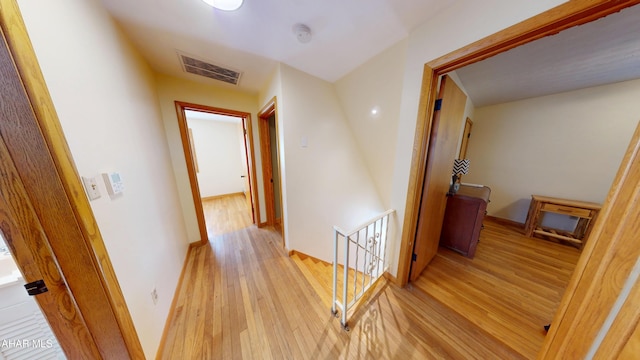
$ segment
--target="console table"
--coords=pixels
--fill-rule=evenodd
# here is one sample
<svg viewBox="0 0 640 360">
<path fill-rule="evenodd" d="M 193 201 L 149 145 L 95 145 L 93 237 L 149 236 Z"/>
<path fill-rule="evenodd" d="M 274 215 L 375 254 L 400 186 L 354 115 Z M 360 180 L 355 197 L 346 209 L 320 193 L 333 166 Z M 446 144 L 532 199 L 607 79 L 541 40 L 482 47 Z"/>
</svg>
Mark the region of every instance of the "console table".
<svg viewBox="0 0 640 360">
<path fill-rule="evenodd" d="M 580 201 L 563 199 L 536 195 L 532 195 L 532 198 L 525 226 L 525 236 L 530 237 L 537 235 L 546 236 L 565 241 L 582 248 L 589 233 L 601 208 L 601 204 Z M 542 215 L 546 212 L 562 214 L 579 218 L 577 224 L 573 231 L 563 231 L 551 228 L 541 226 Z"/>
</svg>

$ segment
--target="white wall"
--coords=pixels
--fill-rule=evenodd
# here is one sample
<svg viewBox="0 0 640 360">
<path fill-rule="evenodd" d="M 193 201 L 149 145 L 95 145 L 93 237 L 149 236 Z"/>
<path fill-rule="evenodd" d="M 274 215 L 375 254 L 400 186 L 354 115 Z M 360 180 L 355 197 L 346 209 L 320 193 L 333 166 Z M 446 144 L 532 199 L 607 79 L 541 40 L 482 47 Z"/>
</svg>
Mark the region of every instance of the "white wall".
<svg viewBox="0 0 640 360">
<path fill-rule="evenodd" d="M 278 118 L 282 149 L 281 160 L 283 176 L 282 180 L 286 238 L 286 246 L 327 261 L 332 259 L 333 226 L 337 225 L 348 229 L 383 211 L 372 180 L 357 147 L 341 108 L 334 88 L 331 84 L 285 65 L 281 64 L 273 79 L 261 94 L 261 101 L 266 101 L 278 94 Z M 307 140 L 308 146 L 302 146 L 303 137 Z"/>
<path fill-rule="evenodd" d="M 409 36 L 398 124 L 396 155 L 393 172 L 391 200 L 391 207 L 397 210 L 397 222 L 394 233 L 389 237 L 396 242 L 390 246 L 393 262 L 389 270 L 393 275 L 397 274 L 397 260 L 399 253 L 401 235 L 406 203 L 415 130 L 424 64 L 441 56 L 551 8 L 564 2 L 560 0 L 527 1 L 497 0 L 480 1 L 468 0 L 461 0 L 441 12 L 435 17 L 412 31 Z"/>
<path fill-rule="evenodd" d="M 266 221 L 266 211 L 264 205 L 264 194 L 262 182 L 262 173 L 259 146 L 259 138 L 257 120 L 257 95 L 220 88 L 214 86 L 176 78 L 161 74 L 156 74 L 156 82 L 161 111 L 172 161 L 174 176 L 177 183 L 181 207 L 187 228 L 189 242 L 200 242 L 200 237 L 193 199 L 176 114 L 175 101 L 179 101 L 220 108 L 251 113 L 252 127 L 255 149 L 255 157 L 258 186 L 261 221 Z M 256 201 L 254 193 L 254 202 Z"/>
<path fill-rule="evenodd" d="M 24 16 L 27 28 L 79 173 L 84 176 L 96 176 L 101 172 L 118 171 L 122 174 L 125 186 L 124 194 L 114 200 L 108 196 L 102 179 L 97 179 L 102 198 L 90 202 L 147 358 L 154 358 L 185 257 L 188 244 L 185 226 L 182 218 L 156 94 L 152 72 L 118 29 L 97 0 L 75 0 L 43 1 L 20 0 L 19 4 Z M 157 305 L 153 304 L 150 293 L 156 285 L 159 298 Z"/>
<path fill-rule="evenodd" d="M 640 118 L 640 80 L 625 82 L 479 108 L 476 112 L 472 138 L 469 144 L 468 152 L 471 163 L 470 172 L 465 181 L 487 185 L 492 188 L 491 202 L 488 208 L 488 214 L 524 223 L 532 194 L 603 203 L 605 199 L 631 137 Z"/>
<path fill-rule="evenodd" d="M 243 192 L 244 192 L 244 180 L 240 177 L 247 172 L 243 168 L 245 161 L 242 157 L 240 142 L 240 129 L 237 122 L 220 121 L 192 118 L 187 118 L 188 127 L 192 130 L 193 139 L 199 170 L 197 175 L 201 198 Z"/>
<path fill-rule="evenodd" d="M 354 137 L 385 208 L 390 209 L 391 198 L 392 170 L 394 166 L 396 147 L 396 139 L 401 97 L 403 76 L 408 42 L 404 39 L 368 61 L 335 83 L 335 88 L 348 123 Z M 376 115 L 371 113 L 373 109 L 377 111 Z"/>
</svg>

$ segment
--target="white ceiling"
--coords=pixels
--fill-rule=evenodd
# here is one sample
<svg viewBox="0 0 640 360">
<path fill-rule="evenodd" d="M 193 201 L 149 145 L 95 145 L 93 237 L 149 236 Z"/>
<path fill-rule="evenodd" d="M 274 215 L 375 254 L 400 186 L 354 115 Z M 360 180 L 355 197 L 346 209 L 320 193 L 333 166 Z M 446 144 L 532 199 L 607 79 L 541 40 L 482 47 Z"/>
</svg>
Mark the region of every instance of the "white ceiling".
<svg viewBox="0 0 640 360">
<path fill-rule="evenodd" d="M 333 83 L 364 62 L 407 36 L 412 29 L 452 4 L 456 0 L 246 0 L 240 9 L 234 12 L 226 12 L 213 9 L 200 0 L 101 0 L 154 70 L 174 76 L 235 88 L 237 87 L 183 72 L 177 52 L 243 72 L 238 88 L 252 92 L 260 91 L 279 62 L 283 63 Z M 311 28 L 313 39 L 304 45 L 298 42 L 291 28 L 297 23 L 304 23 Z"/>
<path fill-rule="evenodd" d="M 584 25 L 568 29 L 556 35 L 543 38 L 480 62 L 465 67 L 456 71 L 474 105 L 478 107 L 606 84 L 640 78 L 640 4 L 620 12 Z"/>
<path fill-rule="evenodd" d="M 408 35 L 410 31 L 457 0 L 247 0 L 237 12 L 216 11 L 200 0 L 101 0 L 154 70 L 169 75 L 255 93 L 263 87 L 277 64 L 281 62 L 330 82 L 334 82 L 369 59 Z M 456 71 L 475 106 L 483 106 L 632 79 L 640 78 L 640 4 L 594 22 L 566 30 L 556 35 L 544 38 Z M 240 83 L 236 86 L 184 72 L 179 61 L 178 52 L 242 72 Z M 298 42 L 292 30 L 295 23 L 304 23 L 311 28 L 313 35 L 311 42 L 304 44 Z"/>
</svg>

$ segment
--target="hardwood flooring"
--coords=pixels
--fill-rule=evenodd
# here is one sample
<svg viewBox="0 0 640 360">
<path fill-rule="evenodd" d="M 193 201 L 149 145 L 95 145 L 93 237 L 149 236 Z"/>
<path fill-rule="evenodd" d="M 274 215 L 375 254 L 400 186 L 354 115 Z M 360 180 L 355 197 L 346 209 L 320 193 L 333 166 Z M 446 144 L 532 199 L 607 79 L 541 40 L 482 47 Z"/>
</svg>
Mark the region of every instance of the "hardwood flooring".
<svg viewBox="0 0 640 360">
<path fill-rule="evenodd" d="M 330 310 L 293 259 L 288 257 L 280 245 L 280 236 L 274 229 L 259 229 L 253 226 L 211 237 L 210 245 L 192 249 L 187 261 L 182 287 L 178 290 L 174 315 L 158 358 L 165 359 L 414 359 L 511 359 L 534 358 L 541 338 L 541 326 L 549 322 L 572 268 L 568 263 L 578 258 L 576 249 L 540 240 L 524 239 L 512 230 L 493 224 L 487 224 L 475 259 L 471 261 L 457 254 L 442 250 L 419 281 L 404 289 L 389 283 L 382 285 L 369 301 L 358 309 L 350 321 L 351 332 L 342 331 L 338 318 L 331 317 Z M 524 257 L 532 254 L 549 260 L 532 260 Z M 524 334 L 532 331 L 530 345 Z M 533 307 L 533 313 L 522 307 Z M 517 278 L 524 282 L 518 285 Z"/>
<path fill-rule="evenodd" d="M 205 216 L 207 231 L 210 237 L 246 228 L 252 224 L 251 214 L 246 202 L 244 194 L 232 194 L 226 196 L 210 199 L 203 199 L 202 203 Z"/>
<path fill-rule="evenodd" d="M 295 252 L 291 257 L 302 273 L 305 278 L 313 288 L 319 296 L 323 303 L 327 308 L 331 308 L 333 285 L 333 264 Z M 371 276 L 360 271 L 356 272 L 353 268 L 348 268 L 348 273 L 349 283 L 353 284 L 355 279 L 355 288 L 351 284 L 348 288 L 347 301 L 342 301 L 342 295 L 341 290 L 343 287 L 343 275 L 344 267 L 338 264 L 337 290 L 339 288 L 338 301 L 349 304 L 354 298 L 356 294 L 360 294 L 365 286 L 369 285 L 374 280 Z"/>
<path fill-rule="evenodd" d="M 542 326 L 551 322 L 580 255 L 580 251 L 574 247 L 539 239 L 526 238 L 519 229 L 485 220 L 475 258 L 471 260 L 447 249 L 441 248 L 437 255 L 413 286 L 459 313 L 469 321 L 497 338 L 526 358 L 535 358 L 543 343 L 545 334 Z"/>
</svg>

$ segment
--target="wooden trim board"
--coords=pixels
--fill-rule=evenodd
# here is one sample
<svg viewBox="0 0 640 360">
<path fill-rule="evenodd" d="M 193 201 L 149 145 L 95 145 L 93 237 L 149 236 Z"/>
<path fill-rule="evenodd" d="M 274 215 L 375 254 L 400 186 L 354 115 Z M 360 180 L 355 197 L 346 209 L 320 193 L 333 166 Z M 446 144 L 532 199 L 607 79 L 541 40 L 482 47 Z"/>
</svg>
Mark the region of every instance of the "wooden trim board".
<svg viewBox="0 0 640 360">
<path fill-rule="evenodd" d="M 188 262 L 192 252 L 192 249 L 197 247 L 204 246 L 199 242 L 197 243 L 190 243 L 187 251 L 181 272 L 172 300 L 163 331 L 158 348 L 156 355 L 156 359 L 162 359 L 166 341 L 167 335 L 171 325 L 171 321 L 174 317 L 176 310 L 176 306 L 179 295 L 179 291 L 182 287 L 187 267 Z"/>
<path fill-rule="evenodd" d="M 555 318 L 542 350 L 539 355 L 540 359 L 582 358 L 591 345 L 604 320 L 600 314 L 608 314 L 613 301 L 620 295 L 621 282 L 625 279 L 636 252 L 640 248 L 637 237 L 640 200 L 638 193 L 640 186 L 640 171 L 636 155 L 638 144 L 632 142 L 623 166 L 620 170 L 598 220 L 584 250 Z M 424 181 L 426 154 L 430 134 L 437 81 L 439 76 L 464 66 L 484 59 L 518 46 L 571 27 L 583 24 L 640 3 L 635 1 L 577 0 L 565 3 L 472 44 L 425 64 L 409 181 L 398 271 L 399 285 L 406 285 L 411 263 L 411 253 L 417 225 L 422 185 Z M 636 324 L 638 317 L 621 321 Z M 639 143 L 637 131 L 633 141 Z M 627 336 L 618 340 L 626 343 Z M 623 247 L 630 244 L 635 246 Z"/>
<path fill-rule="evenodd" d="M 70 216 L 75 220 L 77 233 L 73 235 L 65 232 L 62 223 L 52 229 L 54 233 L 62 230 L 58 243 L 63 247 L 69 245 L 68 249 L 58 248 L 57 262 L 68 281 L 74 279 L 76 290 L 72 291 L 76 298 L 81 297 L 88 300 L 75 299 L 83 312 L 84 320 L 89 325 L 104 316 L 114 319 L 118 327 L 107 326 L 107 321 L 94 323 L 91 335 L 98 345 L 104 357 L 144 358 L 144 353 L 100 232 L 82 185 L 69 148 L 31 43 L 16 0 L 0 0 L 0 24 L 25 90 L 31 103 L 39 131 L 33 133 L 32 139 L 42 140 L 46 145 L 46 149 L 27 147 L 22 154 L 45 159 L 48 166 L 55 168 L 56 176 L 38 178 L 39 185 L 44 189 L 61 189 L 50 194 L 64 202 L 64 207 L 59 209 L 46 208 L 46 197 L 35 194 L 31 195 L 32 203 L 37 207 L 45 207 L 45 211 L 39 213 L 39 217 L 46 219 L 58 215 Z M 72 250 L 72 243 L 79 250 L 70 257 L 59 255 Z M 116 349 L 116 345 L 124 342 L 127 354 Z M 29 172 L 30 176 L 37 176 L 37 172 Z"/>
<path fill-rule="evenodd" d="M 289 257 L 296 255 L 302 260 L 309 258 L 313 260 L 314 262 L 318 262 L 322 263 L 326 265 L 331 265 L 332 263 L 322 260 L 310 255 L 301 252 L 296 250 L 289 250 L 288 253 Z"/>
<path fill-rule="evenodd" d="M 255 174 L 255 160 L 251 121 L 251 114 L 239 111 L 219 108 L 179 101 L 175 101 L 176 113 L 182 141 L 183 151 L 185 158 L 198 225 L 202 244 L 207 244 L 209 241 L 202 203 L 202 199 L 198 183 L 194 159 L 191 155 L 191 143 L 189 140 L 187 122 L 185 115 L 185 110 L 191 110 L 237 117 L 242 118 L 246 128 L 249 142 L 249 152 L 247 160 L 251 169 L 250 178 L 251 196 L 253 203 L 253 208 L 252 215 L 255 222 L 259 221 L 260 217 L 259 210 L 259 204 L 257 192 L 257 182 Z"/>
<path fill-rule="evenodd" d="M 485 219 L 510 227 L 517 228 L 523 231 L 524 231 L 525 224 L 509 219 L 501 218 L 490 215 L 486 215 Z"/>
<path fill-rule="evenodd" d="M 539 356 L 541 358 L 586 358 L 592 344 L 605 324 L 606 317 L 614 310 L 614 305 L 619 297 L 624 300 L 626 295 L 622 291 L 640 257 L 640 221 L 640 143 L 640 123 L 639 123 L 604 205 L 589 236 L 573 276 L 565 293 Z M 615 327 L 616 333 L 611 333 L 605 328 L 604 333 L 608 351 L 615 349 L 621 350 L 640 318 L 636 303 L 633 307 L 637 309 L 616 320 Z M 618 354 L 609 352 L 603 354 L 603 350 L 596 348 L 596 352 L 607 358 L 616 358 Z M 635 280 L 636 287 L 639 281 Z"/>
<path fill-rule="evenodd" d="M 267 218 L 265 224 L 267 225 L 276 225 L 275 193 L 271 179 L 273 178 L 273 168 L 275 167 L 280 177 L 280 181 L 278 185 L 280 188 L 280 194 L 281 216 L 284 217 L 284 204 L 282 200 L 282 174 L 280 166 L 280 160 L 278 156 L 277 164 L 274 165 L 271 160 L 271 147 L 269 134 L 269 127 L 268 120 L 272 115 L 275 117 L 276 139 L 279 139 L 278 111 L 277 104 L 277 99 L 275 96 L 268 101 L 258 113 L 259 136 L 260 148 L 261 152 L 263 181 L 265 196 L 265 205 Z M 283 228 L 282 235 L 282 247 L 284 248 L 286 243 L 285 238 L 285 233 Z M 279 149 L 279 142 L 275 145 Z M 260 223 L 259 227 L 264 226 Z"/>
<path fill-rule="evenodd" d="M 397 275 L 398 285 L 403 286 L 407 284 L 411 262 L 411 255 L 416 232 L 422 190 L 425 174 L 425 168 L 433 115 L 433 111 L 436 98 L 436 87 L 440 76 L 457 69 L 543 37 L 554 34 L 562 30 L 589 22 L 639 3 L 640 1 L 579 0 L 565 3 L 441 57 L 424 65 L 423 79 L 417 119 L 403 225 Z"/>
</svg>

